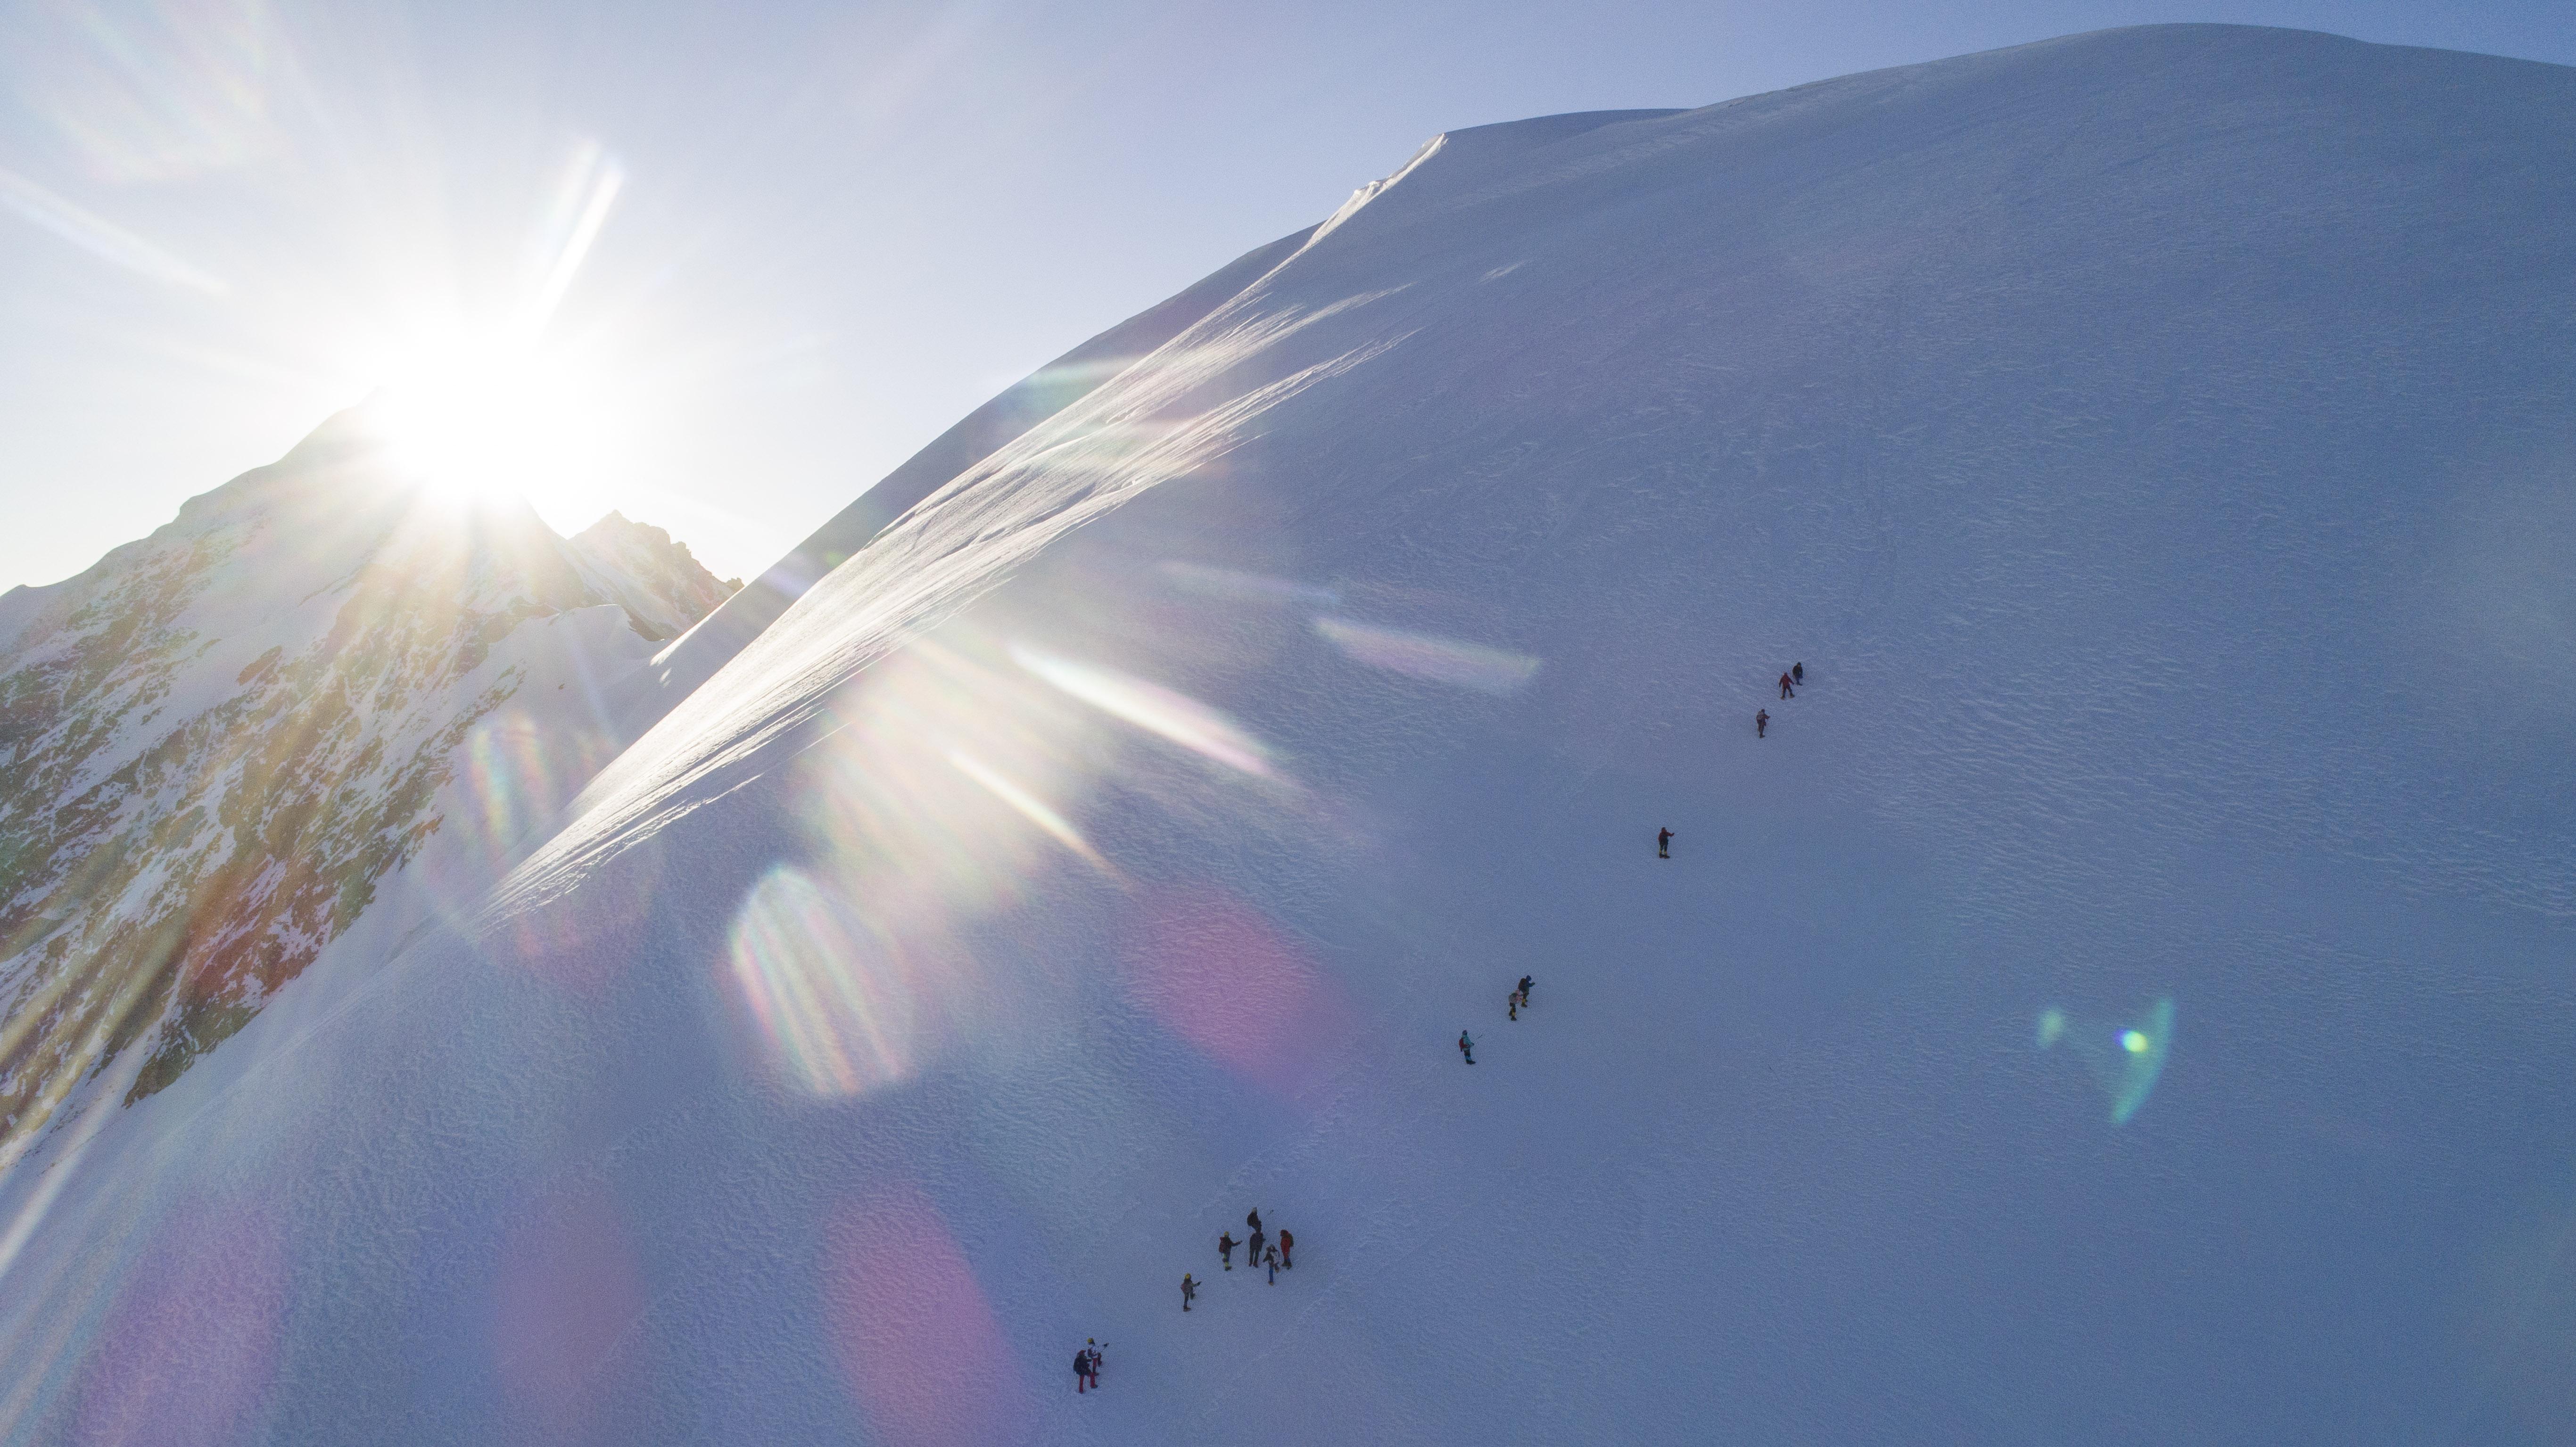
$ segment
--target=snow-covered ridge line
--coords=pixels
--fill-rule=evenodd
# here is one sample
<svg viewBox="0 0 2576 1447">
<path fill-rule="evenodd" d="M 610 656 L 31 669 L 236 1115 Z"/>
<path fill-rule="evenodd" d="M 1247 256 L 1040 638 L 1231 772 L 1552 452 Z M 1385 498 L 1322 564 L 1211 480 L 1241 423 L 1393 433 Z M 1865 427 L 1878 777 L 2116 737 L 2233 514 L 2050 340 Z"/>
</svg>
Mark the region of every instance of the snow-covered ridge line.
<svg viewBox="0 0 2576 1447">
<path fill-rule="evenodd" d="M 703 683 L 816 583 L 932 493 L 1149 355 L 1292 257 L 1314 232 L 1311 227 L 1255 249 L 1191 286 L 1081 344 L 970 413 L 873 486 L 655 659 L 658 673 L 634 721 L 640 729 Z"/>
<path fill-rule="evenodd" d="M 723 793 L 726 766 L 810 729 L 833 690 L 1009 578 L 1012 569 L 1059 537 L 1148 491 L 1210 466 L 1254 434 L 1265 411 L 1400 344 L 1399 334 L 1206 403 L 1209 385 L 1315 324 L 1393 293 L 1349 297 L 1310 312 L 1282 310 L 1254 319 L 1221 309 L 1098 389 L 1027 431 L 904 514 L 794 604 L 767 631 L 755 657 L 738 659 L 664 717 L 583 791 L 572 822 L 496 890 L 489 919 L 502 920 L 558 897 L 581 877 L 691 809 L 710 788 Z M 783 697 L 798 701 L 783 710 L 768 702 Z M 727 741 L 711 751 L 696 746 L 705 740 Z"/>
</svg>

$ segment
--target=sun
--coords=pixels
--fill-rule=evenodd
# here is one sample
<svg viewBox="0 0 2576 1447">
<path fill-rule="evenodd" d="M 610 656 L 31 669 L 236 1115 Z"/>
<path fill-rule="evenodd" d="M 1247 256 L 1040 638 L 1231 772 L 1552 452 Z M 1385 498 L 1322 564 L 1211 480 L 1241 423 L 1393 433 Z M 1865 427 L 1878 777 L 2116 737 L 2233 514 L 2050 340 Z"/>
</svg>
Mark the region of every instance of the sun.
<svg viewBox="0 0 2576 1447">
<path fill-rule="evenodd" d="M 596 401 L 573 359 L 529 340 L 456 331 L 415 342 L 386 370 L 373 406 L 397 467 L 426 486 L 432 496 L 458 504 L 523 499 L 550 514 L 593 492 L 599 436 Z"/>
</svg>

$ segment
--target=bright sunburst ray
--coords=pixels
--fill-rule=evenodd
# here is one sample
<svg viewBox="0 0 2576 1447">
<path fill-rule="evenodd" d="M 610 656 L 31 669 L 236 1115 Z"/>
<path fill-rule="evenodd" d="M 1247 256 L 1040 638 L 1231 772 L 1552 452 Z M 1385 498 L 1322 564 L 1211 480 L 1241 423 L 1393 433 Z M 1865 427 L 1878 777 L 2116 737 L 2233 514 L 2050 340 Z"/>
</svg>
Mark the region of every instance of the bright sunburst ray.
<svg viewBox="0 0 2576 1447">
<path fill-rule="evenodd" d="M 945 754 L 950 763 L 1080 858 L 1114 880 L 1123 878 L 1115 866 L 1101 856 L 1067 819 L 1016 782 L 962 750 L 950 749 Z"/>
<path fill-rule="evenodd" d="M 399 467 L 426 482 L 433 496 L 458 502 L 522 497 L 558 519 L 597 506 L 598 462 L 607 431 L 596 362 L 583 348 L 551 335 L 551 323 L 607 223 L 626 176 L 620 163 L 595 142 L 583 141 L 566 160 L 528 238 L 517 293 L 498 324 L 477 322 L 452 310 L 437 309 L 374 368 L 379 390 L 370 407 Z"/>
<path fill-rule="evenodd" d="M 1061 658 L 1024 645 L 1012 647 L 1011 656 L 1020 666 L 1076 699 L 1226 767 L 1265 781 L 1281 779 L 1268 746 L 1222 713 L 1193 698 L 1098 665 Z"/>
</svg>

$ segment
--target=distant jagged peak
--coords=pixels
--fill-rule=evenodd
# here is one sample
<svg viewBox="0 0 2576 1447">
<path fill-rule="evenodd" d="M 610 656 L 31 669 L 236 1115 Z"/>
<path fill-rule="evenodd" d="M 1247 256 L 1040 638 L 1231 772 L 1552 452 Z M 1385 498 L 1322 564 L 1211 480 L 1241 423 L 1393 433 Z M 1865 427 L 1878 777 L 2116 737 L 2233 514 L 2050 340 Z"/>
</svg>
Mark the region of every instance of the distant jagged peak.
<svg viewBox="0 0 2576 1447">
<path fill-rule="evenodd" d="M 570 539 L 568 544 L 590 575 L 591 586 L 625 606 L 639 633 L 660 642 L 684 632 L 743 586 L 741 579 L 719 580 L 696 559 L 689 548 L 660 527 L 627 518 L 622 512 L 614 509 Z"/>
<path fill-rule="evenodd" d="M 0 1013 L 49 1023 L 0 1042 L 0 1174 L 87 1081 L 117 1062 L 128 1101 L 155 1093 L 242 1025 L 366 911 L 385 877 L 407 868 L 449 817 L 449 788 L 489 785 L 496 737 L 539 740 L 550 763 L 510 798 L 551 798 L 552 780 L 574 785 L 605 755 L 590 696 L 564 687 L 640 665 L 646 651 L 604 616 L 613 604 L 646 640 L 673 636 L 730 593 L 663 531 L 613 514 L 573 542 L 560 537 L 522 497 L 457 495 L 427 485 L 353 408 L 328 420 L 283 457 L 189 500 L 173 520 L 61 583 L 0 594 Z M 492 818 L 488 796 L 469 812 L 477 828 Z"/>
<path fill-rule="evenodd" d="M 589 527 L 574 535 L 570 541 L 586 550 L 641 551 L 659 554 L 672 554 L 694 566 L 698 566 L 690 549 L 661 527 L 628 518 L 619 509 L 611 509 Z"/>
<path fill-rule="evenodd" d="M 206 608 L 246 628 L 248 619 L 292 613 L 318 598 L 336 604 L 366 580 L 407 573 L 442 608 L 504 608 L 531 602 L 547 613 L 611 600 L 583 596 L 584 580 L 568 547 L 523 499 L 486 497 L 464 507 L 441 500 L 423 480 L 407 472 L 360 406 L 332 415 L 280 458 L 187 499 L 173 518 L 144 537 L 115 547 L 82 572 L 55 584 L 10 590 L 0 598 L 0 672 L 15 666 L 22 652 L 74 625 L 78 617 L 153 578 L 164 578 L 165 604 Z"/>
</svg>

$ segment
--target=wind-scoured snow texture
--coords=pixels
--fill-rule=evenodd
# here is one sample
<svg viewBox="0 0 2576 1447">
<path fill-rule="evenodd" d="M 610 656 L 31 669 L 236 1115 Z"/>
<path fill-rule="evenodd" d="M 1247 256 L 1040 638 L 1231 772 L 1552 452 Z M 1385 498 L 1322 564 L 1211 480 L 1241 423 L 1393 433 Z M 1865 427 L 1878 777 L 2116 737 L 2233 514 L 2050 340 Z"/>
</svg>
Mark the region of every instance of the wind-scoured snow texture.
<svg viewBox="0 0 2576 1447">
<path fill-rule="evenodd" d="M 462 771 L 472 784 L 465 842 L 506 863 L 509 830 L 533 827 L 529 803 L 481 791 L 533 748 L 585 779 L 618 740 L 540 741 L 526 705 L 513 705 L 536 668 L 550 690 L 538 712 L 578 722 L 593 699 L 562 691 L 581 674 L 636 670 L 645 639 L 559 637 L 527 625 L 617 603 L 665 637 L 712 606 L 713 581 L 660 532 L 613 517 L 570 548 L 523 507 L 456 508 L 397 483 L 356 415 L 335 420 L 286 459 L 189 502 L 173 523 L 61 585 L 11 592 L 0 647 L 0 993 L 0 1162 L 13 1161 L 86 1081 L 108 1080 L 129 1104 L 168 1086 L 201 1054 L 234 1033 L 373 903 L 387 876 L 414 860 L 457 803 L 444 792 Z"/>
<path fill-rule="evenodd" d="M 1558 118 L 1447 135 L 1227 304 L 907 510 L 602 773 L 471 931 L 428 927 L 389 966 L 336 951 L 229 1048 L 93 1136 L 72 1169 L 0 1182 L 1 1435 L 306 1442 L 2557 1442 L 2576 1377 L 2576 1096 L 2576 813 L 2568 480 L 2576 449 L 2576 72 L 2269 30 L 2114 31 L 1679 112 Z M 1221 1271 L 1213 1243 L 1253 1208 L 1298 1239 L 1293 1271 Z M 221 1349 L 155 1377 L 149 1345 L 195 1322 Z M 1066 1368 L 1087 1336 L 1108 1346 L 1102 1392 L 1076 1397 Z"/>
<path fill-rule="evenodd" d="M 664 642 L 687 630 L 742 587 L 740 580 L 718 580 L 699 563 L 684 543 L 675 542 L 666 531 L 652 525 L 634 522 L 614 510 L 567 542 L 587 567 L 584 576 L 592 591 L 626 608 L 641 636 Z"/>
<path fill-rule="evenodd" d="M 1298 250 L 1315 228 L 1307 228 L 1254 250 L 1174 296 L 1084 342 L 970 413 L 866 491 L 708 617 L 708 621 L 658 656 L 654 688 L 642 697 L 638 711 L 650 721 L 685 697 L 777 619 L 824 575 L 858 552 L 906 511 L 1035 426 L 1072 405 L 1209 314 Z"/>
</svg>

